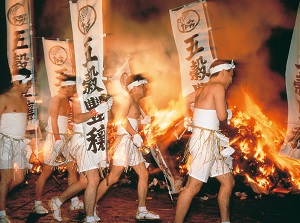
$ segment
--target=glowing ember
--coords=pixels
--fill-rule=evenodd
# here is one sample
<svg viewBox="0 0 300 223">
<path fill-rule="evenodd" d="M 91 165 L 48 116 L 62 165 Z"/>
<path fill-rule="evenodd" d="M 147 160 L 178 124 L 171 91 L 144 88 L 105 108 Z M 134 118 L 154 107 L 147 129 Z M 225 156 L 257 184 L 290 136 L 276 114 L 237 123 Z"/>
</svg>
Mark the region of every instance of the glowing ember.
<svg viewBox="0 0 300 223">
<path fill-rule="evenodd" d="M 231 139 L 231 146 L 236 149 L 234 165 L 235 163 L 234 175 L 244 175 L 253 190 L 257 193 L 263 193 L 267 194 L 274 189 L 278 187 L 287 187 L 291 189 L 300 189 L 299 179 L 300 177 L 300 162 L 291 158 L 279 155 L 278 152 L 284 139 L 286 132 L 273 122 L 269 120 L 246 92 L 244 92 L 246 108 L 244 112 L 234 110 L 234 115 L 231 121 L 231 126 L 228 127 L 227 132 Z"/>
</svg>

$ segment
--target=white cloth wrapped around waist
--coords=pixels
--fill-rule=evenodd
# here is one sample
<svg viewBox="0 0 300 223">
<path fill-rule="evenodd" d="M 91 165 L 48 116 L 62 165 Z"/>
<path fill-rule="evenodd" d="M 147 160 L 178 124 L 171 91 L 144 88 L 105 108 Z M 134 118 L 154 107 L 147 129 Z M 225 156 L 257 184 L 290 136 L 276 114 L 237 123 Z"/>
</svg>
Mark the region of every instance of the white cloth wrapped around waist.
<svg viewBox="0 0 300 223">
<path fill-rule="evenodd" d="M 68 132 L 68 117 L 66 116 L 60 116 L 59 114 L 57 121 L 60 135 L 61 134 L 67 134 Z M 51 116 L 49 116 L 48 119 L 48 124 L 45 130 L 50 133 L 53 133 L 52 130 L 51 120 Z"/>
<path fill-rule="evenodd" d="M 225 159 L 224 163 L 228 164 L 230 169 L 232 169 L 232 162 L 233 158 L 231 156 L 235 151 L 229 144 L 229 138 L 228 138 L 224 135 L 218 131 L 219 129 L 220 122 L 217 116 L 216 110 L 208 110 L 196 108 L 194 110 L 194 117 L 193 122 L 194 128 L 201 128 L 209 130 L 213 130 L 215 135 L 219 140 L 220 145 L 223 149 L 219 152 Z"/>
<path fill-rule="evenodd" d="M 195 126 L 204 128 L 212 130 L 219 130 L 220 121 L 219 120 L 217 116 L 216 110 L 210 110 L 195 108 L 194 110 L 193 125 Z"/>
<path fill-rule="evenodd" d="M 0 131 L 3 134 L 10 136 L 10 137 L 20 139 L 25 137 L 26 128 L 27 124 L 27 114 L 25 113 L 3 113 L 1 118 Z"/>
<path fill-rule="evenodd" d="M 138 120 L 136 119 L 131 118 L 127 118 L 132 127 L 135 131 L 138 131 Z M 118 135 L 129 134 L 125 129 L 125 128 L 120 125 L 118 127 L 117 133 Z"/>
</svg>

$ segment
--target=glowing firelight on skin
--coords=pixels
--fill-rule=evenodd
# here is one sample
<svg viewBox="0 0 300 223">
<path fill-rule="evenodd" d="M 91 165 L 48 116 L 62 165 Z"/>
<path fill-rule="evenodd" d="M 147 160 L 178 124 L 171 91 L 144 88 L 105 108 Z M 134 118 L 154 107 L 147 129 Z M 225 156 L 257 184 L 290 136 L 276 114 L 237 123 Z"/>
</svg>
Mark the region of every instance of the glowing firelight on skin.
<svg viewBox="0 0 300 223">
<path fill-rule="evenodd" d="M 244 92 L 245 105 L 244 112 L 233 110 L 233 116 L 230 127 L 238 130 L 234 136 L 230 136 L 230 145 L 235 148 L 237 154 L 246 162 L 254 161 L 257 167 L 255 173 L 251 172 L 244 166 L 236 160 L 234 160 L 235 167 L 233 173 L 236 175 L 244 175 L 252 188 L 255 192 L 268 194 L 273 189 L 277 187 L 270 179 L 275 175 L 278 169 L 289 174 L 287 181 L 292 185 L 293 189 L 300 189 L 300 161 L 284 156 L 280 156 L 278 152 L 285 136 L 286 132 L 275 123 L 269 120 L 262 112 L 247 92 Z M 144 145 L 149 146 L 158 143 L 159 138 L 163 136 L 167 139 L 174 138 L 174 128 L 183 117 L 186 109 L 184 100 L 171 101 L 166 109 L 158 110 L 153 104 L 145 109 L 147 114 L 152 116 L 152 123 L 143 127 L 143 132 L 145 136 Z M 188 164 L 180 164 L 180 174 L 184 174 L 184 170 L 188 168 Z M 113 124 L 113 128 L 122 123 L 125 119 L 118 119 Z M 109 138 L 114 138 L 115 131 L 111 130 Z M 38 166 L 36 172 L 41 171 Z"/>
</svg>

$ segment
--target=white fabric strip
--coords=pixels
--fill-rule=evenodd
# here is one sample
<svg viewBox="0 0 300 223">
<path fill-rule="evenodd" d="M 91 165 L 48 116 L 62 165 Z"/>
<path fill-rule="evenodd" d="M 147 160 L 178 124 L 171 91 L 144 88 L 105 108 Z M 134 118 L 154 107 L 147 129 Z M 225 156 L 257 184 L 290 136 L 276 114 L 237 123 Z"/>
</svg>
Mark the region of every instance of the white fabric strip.
<svg viewBox="0 0 300 223">
<path fill-rule="evenodd" d="M 23 84 L 27 83 L 28 81 L 32 80 L 32 76 L 31 76 L 27 78 L 25 77 L 27 76 L 21 75 L 13 75 L 12 78 L 12 82 L 16 81 L 20 81 L 21 80 Z"/>
<path fill-rule="evenodd" d="M 127 88 L 129 91 L 133 89 L 133 87 L 139 86 L 143 84 L 147 84 L 148 82 L 148 81 L 144 79 L 145 80 L 138 80 L 131 83 L 127 86 Z"/>
<path fill-rule="evenodd" d="M 62 83 L 61 81 L 61 86 L 65 86 L 74 85 L 77 83 L 74 81 L 63 81 Z"/>
<path fill-rule="evenodd" d="M 228 63 L 224 64 L 221 64 L 216 66 L 212 68 L 210 68 L 210 74 L 213 74 L 219 72 L 223 70 L 227 70 L 234 69 L 235 67 L 235 65 L 232 60 L 231 64 L 226 64 Z"/>
</svg>

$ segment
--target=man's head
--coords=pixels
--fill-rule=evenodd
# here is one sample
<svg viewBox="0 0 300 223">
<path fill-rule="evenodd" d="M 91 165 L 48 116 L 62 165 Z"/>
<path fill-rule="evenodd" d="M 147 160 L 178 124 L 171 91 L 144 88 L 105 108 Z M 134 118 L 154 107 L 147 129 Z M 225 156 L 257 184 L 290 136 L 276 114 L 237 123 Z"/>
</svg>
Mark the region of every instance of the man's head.
<svg viewBox="0 0 300 223">
<path fill-rule="evenodd" d="M 12 77 L 12 82 L 13 86 L 20 88 L 20 90 L 23 92 L 21 93 L 25 93 L 28 91 L 32 84 L 32 78 L 31 71 L 25 68 L 21 68 L 14 71 Z"/>
<path fill-rule="evenodd" d="M 225 60 L 215 60 L 211 65 L 209 69 L 209 73 L 210 73 L 212 78 L 212 76 L 216 76 L 223 70 L 224 70 L 228 72 L 231 70 L 233 70 L 235 67 L 235 63 L 234 65 L 233 61 Z"/>
<path fill-rule="evenodd" d="M 67 95 L 67 96 L 71 97 L 75 94 L 76 90 L 76 76 L 67 74 L 62 74 L 64 75 L 60 75 L 58 78 L 60 81 L 60 92 Z"/>
<path fill-rule="evenodd" d="M 13 72 L 12 79 L 12 81 L 13 83 L 17 81 L 20 83 L 18 84 L 28 84 L 26 83 L 31 82 L 32 78 L 31 71 L 25 68 L 20 68 L 22 69 L 17 69 L 17 70 Z"/>
<path fill-rule="evenodd" d="M 144 86 L 144 85 L 148 83 L 148 82 L 141 74 L 138 74 L 134 75 L 130 75 L 126 80 L 127 91 L 128 90 L 130 92 L 136 87 Z"/>
<path fill-rule="evenodd" d="M 141 74 L 137 74 L 135 75 L 130 75 L 126 80 L 126 86 L 128 91 L 131 95 L 131 96 L 135 97 L 139 100 L 141 98 L 145 97 L 146 93 L 145 83 L 146 85 L 148 82 Z"/>
<path fill-rule="evenodd" d="M 231 84 L 233 75 L 233 70 L 235 67 L 235 63 L 234 65 L 233 61 L 225 60 L 215 60 L 211 65 L 209 71 L 210 75 L 211 73 L 210 79 L 213 79 L 218 78 L 225 86 L 225 88 L 229 88 L 227 87 Z"/>
</svg>

